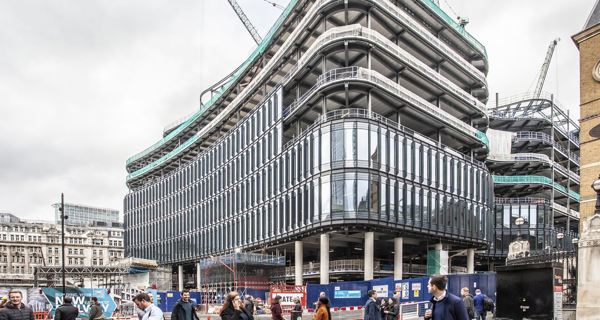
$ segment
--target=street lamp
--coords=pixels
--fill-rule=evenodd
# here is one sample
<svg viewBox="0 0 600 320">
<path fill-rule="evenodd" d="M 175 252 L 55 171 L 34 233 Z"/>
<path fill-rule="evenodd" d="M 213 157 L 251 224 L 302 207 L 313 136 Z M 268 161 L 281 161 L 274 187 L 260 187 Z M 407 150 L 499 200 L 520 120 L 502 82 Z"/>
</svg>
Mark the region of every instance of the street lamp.
<svg viewBox="0 0 600 320">
<path fill-rule="evenodd" d="M 519 226 L 518 227 L 518 233 L 517 240 L 521 240 L 521 227 L 525 222 L 524 218 L 522 217 L 518 217 L 515 221 L 515 225 Z"/>
<path fill-rule="evenodd" d="M 562 242 L 565 235 L 563 234 L 565 233 L 560 232 L 558 233 L 557 233 L 556 237 L 559 241 L 559 249 L 563 250 L 562 249 Z"/>
<path fill-rule="evenodd" d="M 69 218 L 65 215 L 64 208 L 64 193 L 61 193 L 61 201 L 59 209 L 61 221 L 61 238 L 62 260 L 62 287 L 63 295 L 66 295 L 66 289 L 65 266 L 65 220 Z"/>
<path fill-rule="evenodd" d="M 598 178 L 599 179 L 594 180 L 591 186 L 592 188 L 596 193 L 597 194 L 595 208 L 595 212 L 596 214 L 600 214 L 600 174 Z"/>
</svg>

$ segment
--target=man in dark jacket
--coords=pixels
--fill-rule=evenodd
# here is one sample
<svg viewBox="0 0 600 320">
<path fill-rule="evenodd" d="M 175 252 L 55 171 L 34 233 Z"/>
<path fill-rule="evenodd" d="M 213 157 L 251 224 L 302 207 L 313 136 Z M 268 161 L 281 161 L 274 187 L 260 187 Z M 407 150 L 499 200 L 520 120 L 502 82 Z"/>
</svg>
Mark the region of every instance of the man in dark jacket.
<svg viewBox="0 0 600 320">
<path fill-rule="evenodd" d="M 22 298 L 22 292 L 14 290 L 9 292 L 9 302 L 0 311 L 0 320 L 34 320 L 33 312 L 32 309 L 26 306 L 21 302 Z"/>
<path fill-rule="evenodd" d="M 91 297 L 91 302 L 89 312 L 89 320 L 102 319 L 103 317 L 103 312 L 102 308 L 98 302 L 97 297 Z"/>
<path fill-rule="evenodd" d="M 195 311 L 197 306 L 194 302 L 190 300 L 190 293 L 188 289 L 184 289 L 181 294 L 181 299 L 177 301 L 177 302 L 172 310 L 171 316 L 171 320 L 199 320 L 199 319 Z"/>
<path fill-rule="evenodd" d="M 63 304 L 59 307 L 57 309 L 55 315 L 55 320 L 76 320 L 79 314 L 79 312 L 78 308 L 72 305 L 72 297 L 66 296 L 64 296 L 63 300 Z"/>
<path fill-rule="evenodd" d="M 428 286 L 428 290 L 432 297 L 430 301 L 433 305 L 432 310 L 427 310 L 424 318 L 434 320 L 469 320 L 466 308 L 461 298 L 458 297 L 446 291 L 447 279 L 445 276 L 435 275 L 429 279 Z"/>
<path fill-rule="evenodd" d="M 381 320 L 381 313 L 380 306 L 377 302 L 377 293 L 373 290 L 369 290 L 367 294 L 368 295 L 368 299 L 365 305 L 364 312 L 364 320 Z"/>
<path fill-rule="evenodd" d="M 465 287 L 461 289 L 461 293 L 463 301 L 467 310 L 467 313 L 469 317 L 469 319 L 474 319 L 475 317 L 475 310 L 473 297 L 470 295 L 470 291 L 469 288 Z"/>
</svg>

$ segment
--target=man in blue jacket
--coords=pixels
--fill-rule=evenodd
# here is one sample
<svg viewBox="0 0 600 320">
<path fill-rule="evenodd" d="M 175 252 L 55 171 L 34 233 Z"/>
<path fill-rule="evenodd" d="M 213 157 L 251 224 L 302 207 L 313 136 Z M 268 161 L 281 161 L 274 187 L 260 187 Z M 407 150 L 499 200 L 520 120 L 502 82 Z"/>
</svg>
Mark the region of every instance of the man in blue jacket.
<svg viewBox="0 0 600 320">
<path fill-rule="evenodd" d="M 425 319 L 436 320 L 469 320 L 467 311 L 462 299 L 446 291 L 447 279 L 445 276 L 438 275 L 434 275 L 429 279 L 428 286 L 428 290 L 432 297 L 430 301 L 433 305 L 432 309 L 425 312 Z"/>
<path fill-rule="evenodd" d="M 487 315 L 487 311 L 485 309 L 484 305 L 484 301 L 486 297 L 486 295 L 482 293 L 480 289 L 476 289 L 476 292 L 475 290 L 476 295 L 473 300 L 474 300 L 474 304 L 476 313 L 476 319 L 478 320 L 482 319 L 485 320 Z"/>
<path fill-rule="evenodd" d="M 368 299 L 365 305 L 364 312 L 364 320 L 381 320 L 381 314 L 380 307 L 377 303 L 376 301 L 377 297 L 375 290 L 369 290 L 367 294 L 368 295 Z"/>
</svg>

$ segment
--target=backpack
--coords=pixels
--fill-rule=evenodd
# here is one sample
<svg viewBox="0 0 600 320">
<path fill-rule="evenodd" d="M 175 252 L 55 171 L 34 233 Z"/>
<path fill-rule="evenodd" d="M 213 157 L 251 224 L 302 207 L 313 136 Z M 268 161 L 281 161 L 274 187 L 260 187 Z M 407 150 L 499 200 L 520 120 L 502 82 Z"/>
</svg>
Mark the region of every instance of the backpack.
<svg viewBox="0 0 600 320">
<path fill-rule="evenodd" d="M 493 311 L 495 306 L 494 303 L 492 299 L 486 296 L 485 295 L 483 302 L 484 311 Z"/>
</svg>

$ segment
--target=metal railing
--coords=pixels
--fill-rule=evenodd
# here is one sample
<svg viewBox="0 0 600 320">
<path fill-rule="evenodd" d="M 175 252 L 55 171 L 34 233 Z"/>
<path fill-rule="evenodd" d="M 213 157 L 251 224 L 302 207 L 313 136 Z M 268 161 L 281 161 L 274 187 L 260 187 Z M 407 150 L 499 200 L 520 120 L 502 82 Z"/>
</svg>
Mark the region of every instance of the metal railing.
<svg viewBox="0 0 600 320">
<path fill-rule="evenodd" d="M 549 200 L 544 198 L 526 197 L 520 198 L 495 198 L 494 201 L 497 204 L 542 204 L 550 206 L 551 205 L 554 209 L 579 220 L 580 216 L 580 212 L 572 209 L 568 209 L 565 207 L 557 203 L 553 203 Z"/>
<path fill-rule="evenodd" d="M 218 90 L 221 90 L 216 94 L 196 112 L 176 129 L 172 131 L 166 136 L 151 146 L 129 158 L 126 163 L 127 165 L 144 157 L 171 140 L 182 132 L 192 123 L 196 120 L 221 97 L 222 93 L 226 91 L 245 71 L 247 67 L 253 63 L 258 57 L 262 55 L 273 39 L 275 33 L 283 23 L 296 4 L 298 0 L 291 0 L 287 7 L 272 27 L 259 46 L 242 65 L 246 65 L 239 70 L 239 72 L 234 75 L 232 80 Z M 211 123 L 219 123 L 226 114 L 232 109 L 231 106 L 235 106 L 245 100 L 249 93 L 253 92 L 258 83 L 262 81 L 264 77 L 276 64 L 285 53 L 290 46 L 295 43 L 296 36 L 304 30 L 311 17 L 315 16 L 324 5 L 337 1 L 338 0 L 318 0 L 310 7 L 305 16 L 294 29 L 289 37 L 270 60 L 267 64 L 242 92 L 228 105 L 226 109 L 217 116 Z M 482 75 L 483 74 L 447 45 L 428 31 L 425 27 L 418 23 L 409 15 L 388 0 L 369 0 L 374 5 L 383 8 L 385 12 L 391 15 L 420 37 L 453 61 L 468 69 L 474 69 Z"/>
<path fill-rule="evenodd" d="M 522 132 L 517 132 L 513 135 L 512 142 L 521 141 L 529 141 L 534 140 L 541 141 L 547 144 L 553 146 L 557 150 L 562 153 L 565 157 L 573 159 L 574 162 L 579 165 L 580 163 L 580 159 L 578 155 L 568 150 L 563 146 L 559 142 L 553 141 L 551 136 L 547 134 L 542 132 L 528 131 L 520 131 Z"/>
<path fill-rule="evenodd" d="M 579 124 L 567 117 L 568 113 L 564 107 L 554 100 L 552 94 L 545 92 L 538 97 L 531 93 L 527 93 L 516 95 L 501 99 L 497 103 L 493 101 L 488 102 L 488 112 L 490 117 L 494 117 L 506 119 L 543 119 L 554 125 L 558 131 L 578 146 L 580 143 L 578 134 L 573 133 L 579 131 Z M 546 101 L 554 104 L 555 108 L 554 114 L 549 110 L 552 108 L 536 106 L 538 109 L 521 109 L 521 103 L 536 101 L 541 105 Z M 570 121 L 573 130 L 569 132 L 562 125 L 556 125 L 556 120 L 552 117 L 559 117 L 562 116 L 564 121 Z"/>
<path fill-rule="evenodd" d="M 483 54 L 483 56 L 487 58 L 487 52 L 484 46 L 476 39 L 465 30 L 464 26 L 459 24 L 453 19 L 441 8 L 432 0 L 420 0 L 424 3 L 429 7 L 440 17 L 461 35 L 479 51 Z"/>
<path fill-rule="evenodd" d="M 476 138 L 487 146 L 488 140 L 482 138 L 485 134 L 437 107 L 433 105 L 417 95 L 384 76 L 374 71 L 355 66 L 351 67 L 333 69 L 325 73 L 318 77 L 316 83 L 299 99 L 293 102 L 288 108 L 284 109 L 283 117 L 286 118 L 293 114 L 305 104 L 313 95 L 316 92 L 326 85 L 352 79 L 367 81 L 377 85 L 390 93 L 394 94 L 401 99 L 416 107 L 426 114 L 432 115 L 440 121 Z"/>
<path fill-rule="evenodd" d="M 510 176 L 506 176 L 492 175 L 493 181 L 496 184 L 542 184 L 551 186 L 556 189 L 578 201 L 580 200 L 580 195 L 576 192 L 565 187 L 555 182 L 551 179 L 544 176 L 528 175 Z"/>
<path fill-rule="evenodd" d="M 513 154 L 492 154 L 488 155 L 488 159 L 495 161 L 500 161 L 517 162 L 521 161 L 526 162 L 544 162 L 548 164 L 548 166 L 552 166 L 566 176 L 569 176 L 577 182 L 581 181 L 580 180 L 580 176 L 573 172 L 568 170 L 563 166 L 556 162 L 551 160 L 550 157 L 544 154 L 532 153 L 517 153 Z"/>
<path fill-rule="evenodd" d="M 514 259 L 505 261 L 507 265 L 522 265 L 543 263 L 552 262 L 557 262 L 563 264 L 563 306 L 574 307 L 577 303 L 577 281 L 578 257 L 577 246 L 568 250 L 563 250 L 557 249 L 531 252 L 529 256 Z"/>
<path fill-rule="evenodd" d="M 411 54 L 398 46 L 393 42 L 376 31 L 363 27 L 358 24 L 336 27 L 328 30 L 317 38 L 317 39 L 303 55 L 298 62 L 286 75 L 282 83 L 288 83 L 298 71 L 302 69 L 318 50 L 330 43 L 344 39 L 352 38 L 365 40 L 378 45 L 389 53 L 397 57 L 408 66 L 428 78 L 431 82 L 436 84 L 460 99 L 469 106 L 473 106 L 487 118 L 487 112 L 485 104 L 481 102 L 439 73 L 435 71 L 424 63 L 417 59 Z M 475 76 L 485 84 L 485 80 L 481 74 L 477 74 L 473 70 L 469 70 Z"/>
</svg>

